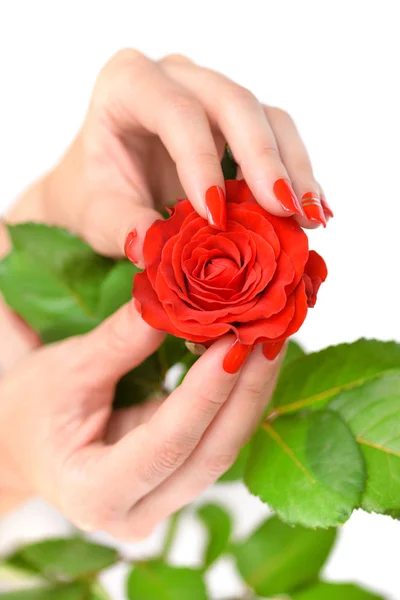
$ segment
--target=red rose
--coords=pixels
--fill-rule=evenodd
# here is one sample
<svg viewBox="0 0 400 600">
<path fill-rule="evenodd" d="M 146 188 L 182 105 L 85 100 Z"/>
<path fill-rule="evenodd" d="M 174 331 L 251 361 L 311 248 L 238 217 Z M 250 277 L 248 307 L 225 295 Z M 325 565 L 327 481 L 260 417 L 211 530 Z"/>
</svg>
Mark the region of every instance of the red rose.
<svg viewBox="0 0 400 600">
<path fill-rule="evenodd" d="M 306 316 L 308 307 L 314 306 L 318 289 L 327 276 L 326 264 L 318 254 L 308 249 L 308 237 L 293 218 L 282 218 L 270 214 L 257 204 L 245 181 L 226 181 L 228 231 L 219 231 L 210 227 L 207 222 L 196 213 L 187 199 L 176 204 L 169 219 L 156 221 L 149 229 L 144 244 L 145 271 L 136 276 L 133 295 L 140 304 L 143 319 L 153 327 L 193 342 L 201 343 L 213 341 L 229 332 L 234 333 L 241 343 L 251 347 L 255 344 L 264 343 L 264 352 L 268 358 L 276 357 L 286 338 L 298 331 Z"/>
</svg>

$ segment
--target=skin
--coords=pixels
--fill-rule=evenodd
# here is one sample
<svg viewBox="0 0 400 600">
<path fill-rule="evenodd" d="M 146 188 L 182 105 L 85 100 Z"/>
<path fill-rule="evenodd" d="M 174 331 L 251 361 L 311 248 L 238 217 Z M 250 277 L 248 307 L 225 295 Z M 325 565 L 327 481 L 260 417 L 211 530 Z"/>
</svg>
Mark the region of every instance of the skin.
<svg viewBox="0 0 400 600">
<path fill-rule="evenodd" d="M 251 436 L 271 396 L 283 353 L 271 363 L 257 347 L 237 374 L 226 373 L 222 367 L 223 358 L 234 339 L 229 336 L 213 345 L 197 362 L 178 389 L 166 398 L 151 399 L 144 405 L 113 413 L 111 409 L 115 384 L 122 375 L 139 364 L 158 347 L 164 336 L 144 323 L 131 302 L 91 333 L 42 348 L 36 335 L 0 301 L 0 367 L 4 372 L 0 380 L 0 508 L 3 512 L 33 494 L 39 494 L 63 512 L 77 526 L 87 531 L 104 530 L 121 539 L 137 539 L 148 535 L 158 523 L 210 486 L 233 462 L 241 446 Z M 306 150 L 289 115 L 279 109 L 264 106 L 245 88 L 176 54 L 155 63 L 134 50 L 121 51 L 109 61 L 98 77 L 87 116 L 78 135 L 59 164 L 23 195 L 6 217 L 11 222 L 34 220 L 65 227 L 81 236 L 101 254 L 122 257 L 126 237 L 134 227 L 137 231 L 137 261 L 142 265 L 142 245 L 147 229 L 159 215 L 157 209 L 187 195 L 200 215 L 206 218 L 205 193 L 210 186 L 225 186 L 219 162 L 227 139 L 244 176 L 259 203 L 273 214 L 288 216 L 273 194 L 273 183 L 281 177 L 290 180 L 298 198 L 306 192 L 320 193 Z M 0 227 L 0 254 L 7 252 L 8 242 L 5 229 Z M 314 226 L 302 217 L 298 218 L 303 226 Z"/>
</svg>

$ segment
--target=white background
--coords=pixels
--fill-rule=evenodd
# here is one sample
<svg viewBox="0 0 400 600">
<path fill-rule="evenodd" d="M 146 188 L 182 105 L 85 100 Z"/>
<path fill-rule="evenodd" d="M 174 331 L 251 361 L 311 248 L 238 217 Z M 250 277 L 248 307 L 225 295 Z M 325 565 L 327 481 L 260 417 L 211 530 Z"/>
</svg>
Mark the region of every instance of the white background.
<svg viewBox="0 0 400 600">
<path fill-rule="evenodd" d="M 254 91 L 263 101 L 287 109 L 295 119 L 309 149 L 317 176 L 336 215 L 326 231 L 319 230 L 311 235 L 312 245 L 325 257 L 331 273 L 320 295 L 319 302 L 298 338 L 311 350 L 364 336 L 400 340 L 398 265 L 400 195 L 398 182 L 400 122 L 399 66 L 400 48 L 398 1 L 286 1 L 165 1 L 0 0 L 0 213 L 29 182 L 53 164 L 76 133 L 86 109 L 95 77 L 105 61 L 121 47 L 134 47 L 157 59 L 168 52 L 182 52 L 198 62 L 221 71 Z M 341 542 L 327 569 L 328 577 L 361 581 L 387 594 L 393 600 L 400 600 L 400 523 L 359 513 L 343 529 Z M 34 504 L 0 523 L 0 551 L 9 541 L 64 526 L 57 516 Z M 229 502 L 240 517 L 239 532 L 247 531 L 263 513 L 258 501 L 238 491 L 229 493 Z M 187 562 L 193 559 L 195 541 L 188 523 L 177 560 Z M 228 571 L 221 566 L 212 578 L 218 593 L 229 592 Z M 157 543 L 156 537 L 143 547 Z"/>
</svg>

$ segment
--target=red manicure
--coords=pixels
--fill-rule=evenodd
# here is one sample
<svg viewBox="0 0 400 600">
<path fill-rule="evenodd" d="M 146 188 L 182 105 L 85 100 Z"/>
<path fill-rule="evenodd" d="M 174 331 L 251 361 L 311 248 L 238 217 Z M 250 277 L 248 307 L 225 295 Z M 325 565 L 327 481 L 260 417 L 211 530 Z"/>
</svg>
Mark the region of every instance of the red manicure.
<svg viewBox="0 0 400 600">
<path fill-rule="evenodd" d="M 321 203 L 324 211 L 325 217 L 329 218 L 333 218 L 334 216 L 334 214 L 326 201 L 325 197 L 322 194 L 321 197 Z"/>
<path fill-rule="evenodd" d="M 277 342 L 264 343 L 263 346 L 263 353 L 266 358 L 271 361 L 275 359 L 277 357 L 284 345 L 286 340 L 285 339 Z"/>
<path fill-rule="evenodd" d="M 293 213 L 303 215 L 303 212 L 300 204 L 289 182 L 283 178 L 278 180 L 274 183 L 273 190 L 275 195 L 284 210 L 293 214 Z"/>
<path fill-rule="evenodd" d="M 327 223 L 321 203 L 321 202 L 317 194 L 310 192 L 308 192 L 303 195 L 302 200 L 302 205 L 306 218 L 311 222 L 317 222 L 321 224 L 325 227 Z"/>
<path fill-rule="evenodd" d="M 223 362 L 223 368 L 227 373 L 231 374 L 235 374 L 242 367 L 248 356 L 251 352 L 253 348 L 251 345 L 244 345 L 237 339 L 232 345 L 225 356 Z"/>
<path fill-rule="evenodd" d="M 220 230 L 226 231 L 227 227 L 227 215 L 226 200 L 224 190 L 218 186 L 211 186 L 206 193 L 206 204 L 208 221 L 210 226 Z"/>
<path fill-rule="evenodd" d="M 137 239 L 137 230 L 133 229 L 128 235 L 125 242 L 124 251 L 126 256 L 132 263 L 136 264 L 140 261 L 134 249 Z"/>
</svg>

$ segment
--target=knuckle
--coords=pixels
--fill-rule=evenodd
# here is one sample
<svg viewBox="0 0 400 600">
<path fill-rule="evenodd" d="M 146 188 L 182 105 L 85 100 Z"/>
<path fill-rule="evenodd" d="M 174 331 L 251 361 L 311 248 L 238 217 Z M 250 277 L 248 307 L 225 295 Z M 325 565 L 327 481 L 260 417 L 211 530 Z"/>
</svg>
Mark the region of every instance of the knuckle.
<svg viewBox="0 0 400 600">
<path fill-rule="evenodd" d="M 196 99 L 187 94 L 174 91 L 166 100 L 167 110 L 171 118 L 184 118 L 193 120 L 198 118 L 203 112 L 201 105 Z"/>
<path fill-rule="evenodd" d="M 132 65 L 146 61 L 146 57 L 139 51 L 135 49 L 131 48 L 123 48 L 113 55 L 109 62 L 108 62 L 104 68 L 114 70 L 124 69 L 127 67 L 132 67 Z"/>
<path fill-rule="evenodd" d="M 196 395 L 198 404 L 204 411 L 213 413 L 219 409 L 224 403 L 227 397 L 227 394 L 216 386 L 215 389 L 206 388 L 198 391 Z"/>
<path fill-rule="evenodd" d="M 260 147 L 257 152 L 263 159 L 271 160 L 275 162 L 279 162 L 281 161 L 278 149 L 275 147 L 267 144 Z"/>
<path fill-rule="evenodd" d="M 307 157 L 302 157 L 304 158 L 299 158 L 296 162 L 295 169 L 296 175 L 302 177 L 306 178 L 308 180 L 313 177 L 312 167 L 310 162 Z M 318 189 L 318 185 L 313 179 L 313 187 Z"/>
<path fill-rule="evenodd" d="M 268 107 L 268 111 L 269 113 L 276 122 L 282 122 L 282 124 L 293 123 L 293 120 L 289 113 L 282 109 L 277 107 Z"/>
<path fill-rule="evenodd" d="M 102 102 L 107 102 L 110 95 L 110 86 L 114 85 L 119 81 L 127 77 L 127 73 L 131 77 L 138 73 L 146 66 L 148 59 L 136 49 L 126 48 L 118 51 L 103 67 L 98 76 L 96 81 L 93 101 L 95 106 Z"/>
<path fill-rule="evenodd" d="M 125 327 L 126 323 L 120 319 L 111 319 L 105 326 L 105 332 L 104 341 L 110 353 L 119 356 L 123 356 L 129 346 L 129 333 Z"/>
<path fill-rule="evenodd" d="M 211 168 L 215 169 L 219 174 L 220 170 L 220 163 L 217 154 L 211 151 L 204 150 L 197 153 L 196 156 L 196 162 L 202 166 L 207 168 Z"/>
<path fill-rule="evenodd" d="M 246 88 L 242 86 L 235 84 L 228 84 L 226 91 L 226 101 L 235 105 L 239 103 L 247 105 L 247 104 L 254 105 L 256 102 L 258 105 L 258 100 L 252 92 Z"/>
<path fill-rule="evenodd" d="M 158 475 L 163 475 L 172 471 L 179 467 L 184 461 L 191 446 L 186 441 L 177 439 L 172 439 L 170 440 L 165 440 L 160 446 L 157 458 L 152 464 L 151 471 L 156 473 Z"/>
<path fill-rule="evenodd" d="M 265 382 L 259 381 L 250 381 L 245 383 L 244 384 L 244 392 L 247 399 L 251 402 L 258 402 L 265 394 L 265 386 L 266 388 Z"/>
<path fill-rule="evenodd" d="M 228 452 L 226 453 L 217 454 L 207 460 L 204 466 L 207 474 L 213 481 L 217 479 L 231 467 L 235 461 L 237 457 L 237 452 Z"/>
<path fill-rule="evenodd" d="M 164 63 L 165 62 L 171 62 L 178 63 L 193 64 L 193 61 L 184 55 L 177 53 L 171 53 L 162 58 L 160 62 Z"/>
</svg>

